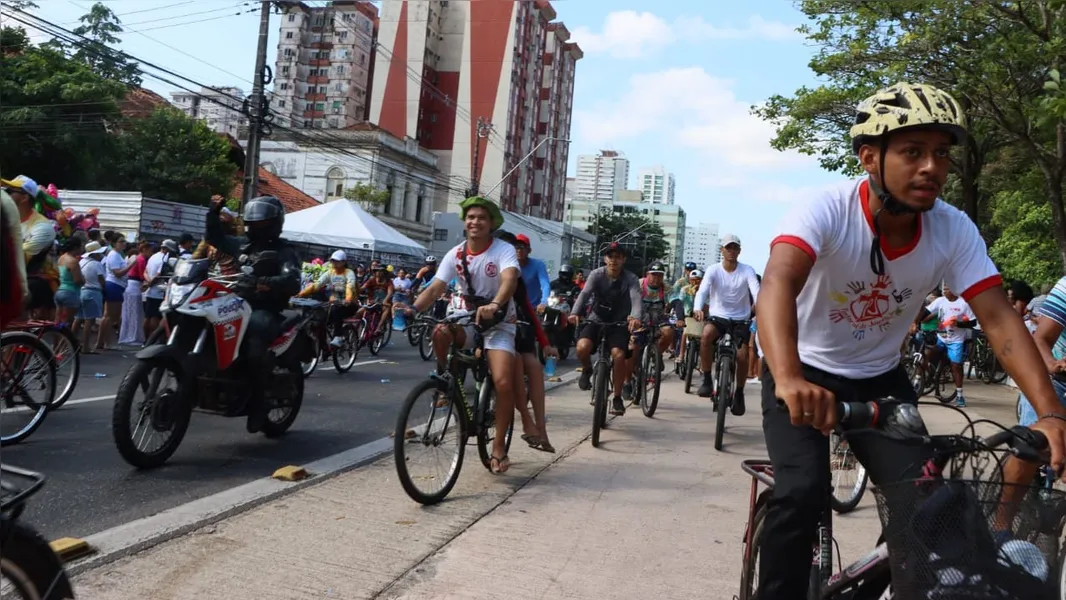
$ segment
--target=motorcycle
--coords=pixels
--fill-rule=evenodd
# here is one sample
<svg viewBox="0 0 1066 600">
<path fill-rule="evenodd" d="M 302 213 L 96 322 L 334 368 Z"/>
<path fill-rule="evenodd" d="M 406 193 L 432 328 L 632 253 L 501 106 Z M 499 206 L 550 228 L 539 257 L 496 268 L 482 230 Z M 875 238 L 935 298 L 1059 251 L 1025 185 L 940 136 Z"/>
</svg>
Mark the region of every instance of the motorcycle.
<svg viewBox="0 0 1066 600">
<path fill-rule="evenodd" d="M 566 359 L 573 340 L 573 329 L 565 322 L 572 308 L 573 298 L 567 294 L 562 294 L 552 291 L 549 296 L 547 305 L 542 316 L 542 326 L 547 337 L 559 352 L 560 359 Z"/>
<path fill-rule="evenodd" d="M 252 401 L 247 380 L 263 377 L 263 373 L 252 373 L 239 353 L 253 308 L 233 290 L 241 276 L 260 274 L 255 267 L 244 265 L 240 274 L 228 276 L 209 275 L 209 259 L 182 258 L 176 265 L 161 308 L 168 333 L 166 342 L 142 348 L 118 389 L 112 416 L 112 434 L 118 451 L 130 465 L 140 468 L 151 468 L 163 465 L 179 446 L 186 432 L 193 410 L 226 417 L 247 417 Z M 293 425 L 302 404 L 305 383 L 301 363 L 314 348 L 307 333 L 310 316 L 298 311 L 285 310 L 280 335 L 269 346 L 269 381 L 261 387 L 269 412 L 262 432 L 269 438 L 279 437 Z M 260 264 L 270 263 L 272 253 L 262 253 Z M 156 446 L 148 448 L 148 443 L 158 435 L 164 439 Z M 142 390 L 146 399 L 138 402 L 134 399 Z"/>
</svg>

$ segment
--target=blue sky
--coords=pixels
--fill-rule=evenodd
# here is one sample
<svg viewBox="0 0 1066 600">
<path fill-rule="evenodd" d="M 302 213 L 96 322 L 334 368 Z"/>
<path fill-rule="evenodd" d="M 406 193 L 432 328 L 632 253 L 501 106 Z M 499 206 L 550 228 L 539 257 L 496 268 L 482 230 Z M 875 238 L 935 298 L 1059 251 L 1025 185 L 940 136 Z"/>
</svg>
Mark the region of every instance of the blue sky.
<svg viewBox="0 0 1066 600">
<path fill-rule="evenodd" d="M 684 0 L 556 0 L 552 4 L 586 54 L 577 67 L 571 158 L 603 149 L 621 150 L 631 161 L 631 188 L 639 168 L 661 163 L 676 174 L 678 203 L 686 209 L 690 226 L 705 221 L 718 223 L 722 232 L 737 233 L 745 245 L 741 259 L 761 271 L 768 255 L 768 245 L 779 216 L 796 195 L 840 177 L 821 170 L 812 158 L 772 150 L 768 143 L 773 127 L 748 114 L 749 107 L 775 93 L 789 93 L 815 79 L 806 65 L 814 51 L 793 29 L 806 18 L 787 0 L 765 0 L 755 3 Z M 250 90 L 259 14 L 235 14 L 259 3 L 233 0 L 113 0 L 106 2 L 120 17 L 127 29 L 121 48 L 126 52 L 209 85 L 231 85 Z M 86 0 L 37 0 L 41 17 L 72 28 L 93 3 Z M 146 86 L 169 97 L 172 86 L 148 79 Z M 269 61 L 272 65 L 278 31 L 272 26 Z"/>
</svg>

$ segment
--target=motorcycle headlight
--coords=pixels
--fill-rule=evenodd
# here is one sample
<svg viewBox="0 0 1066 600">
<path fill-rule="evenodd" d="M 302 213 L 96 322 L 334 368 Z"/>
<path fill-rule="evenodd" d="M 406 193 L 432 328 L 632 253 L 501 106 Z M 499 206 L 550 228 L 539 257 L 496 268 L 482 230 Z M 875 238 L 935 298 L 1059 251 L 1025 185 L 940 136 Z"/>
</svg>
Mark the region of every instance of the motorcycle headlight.
<svg viewBox="0 0 1066 600">
<path fill-rule="evenodd" d="M 179 284 L 171 283 L 168 289 L 166 301 L 167 306 L 175 307 L 181 305 L 190 293 L 195 289 L 196 285 L 192 283 L 186 284 Z"/>
</svg>

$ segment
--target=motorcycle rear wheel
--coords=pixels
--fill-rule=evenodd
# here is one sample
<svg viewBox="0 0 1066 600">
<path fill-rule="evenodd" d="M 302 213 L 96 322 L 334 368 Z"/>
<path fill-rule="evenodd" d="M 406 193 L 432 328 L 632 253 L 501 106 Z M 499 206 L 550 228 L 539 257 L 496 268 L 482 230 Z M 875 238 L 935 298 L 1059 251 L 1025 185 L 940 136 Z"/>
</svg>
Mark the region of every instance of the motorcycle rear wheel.
<svg viewBox="0 0 1066 600">
<path fill-rule="evenodd" d="M 295 421 L 301 408 L 304 392 L 304 378 L 299 365 L 291 365 L 287 367 L 278 367 L 282 369 L 286 369 L 291 380 L 293 394 L 284 408 L 271 407 L 268 413 L 267 419 L 263 426 L 262 431 L 267 438 L 276 438 L 282 436 L 291 426 Z M 280 410 L 285 410 L 282 417 L 274 418 L 273 413 Z M 276 372 L 275 377 L 279 376 Z"/>
<path fill-rule="evenodd" d="M 131 430 L 130 413 L 138 392 L 143 390 L 147 392 L 157 371 L 162 370 L 160 378 L 168 372 L 180 377 L 174 366 L 167 361 L 155 360 L 143 361 L 139 360 L 129 370 L 118 388 L 113 409 L 111 426 L 113 438 L 119 453 L 128 464 L 141 469 L 155 468 L 163 465 L 178 448 L 187 430 L 191 417 L 192 407 L 186 400 L 179 397 L 172 397 L 169 401 L 179 403 L 172 406 L 168 416 L 172 419 L 169 438 L 156 450 L 149 452 L 139 449 L 134 440 L 135 432 Z M 151 400 L 148 407 L 141 410 L 141 415 L 156 421 L 157 414 L 149 412 L 160 402 L 158 397 Z"/>
</svg>

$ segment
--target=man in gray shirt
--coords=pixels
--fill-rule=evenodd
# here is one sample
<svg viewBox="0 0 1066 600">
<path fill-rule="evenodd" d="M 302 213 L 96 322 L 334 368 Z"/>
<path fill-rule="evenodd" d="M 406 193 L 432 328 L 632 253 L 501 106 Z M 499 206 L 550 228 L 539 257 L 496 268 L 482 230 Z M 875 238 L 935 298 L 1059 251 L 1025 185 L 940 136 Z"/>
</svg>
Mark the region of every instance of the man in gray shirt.
<svg viewBox="0 0 1066 600">
<path fill-rule="evenodd" d="M 583 368 L 579 382 L 579 389 L 590 390 L 592 373 L 591 356 L 597 349 L 604 325 L 627 321 L 629 326 L 614 326 L 607 332 L 606 341 L 613 359 L 612 383 L 615 395 L 612 404 L 612 414 L 621 415 L 626 410 L 621 395 L 624 385 L 630 374 L 626 364 L 631 351 L 629 347 L 630 331 L 640 327 L 643 308 L 639 280 L 635 274 L 624 269 L 626 254 L 624 247 L 615 242 L 607 245 L 603 254 L 605 266 L 594 270 L 590 273 L 583 289 L 575 302 L 570 318 L 572 324 L 576 326 L 591 296 L 595 298 L 592 304 L 592 313 L 577 342 L 577 356 Z"/>
</svg>

